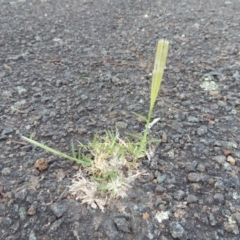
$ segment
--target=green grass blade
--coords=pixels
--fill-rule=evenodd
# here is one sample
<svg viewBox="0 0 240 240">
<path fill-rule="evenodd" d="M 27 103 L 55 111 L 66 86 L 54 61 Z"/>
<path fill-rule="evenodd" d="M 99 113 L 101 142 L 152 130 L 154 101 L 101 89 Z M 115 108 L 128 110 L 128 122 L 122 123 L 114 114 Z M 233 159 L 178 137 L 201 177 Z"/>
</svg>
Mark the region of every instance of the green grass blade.
<svg viewBox="0 0 240 240">
<path fill-rule="evenodd" d="M 23 139 L 28 142 L 47 151 L 59 156 L 70 160 L 81 164 L 83 165 L 90 166 L 91 164 L 90 162 L 82 161 L 80 160 L 63 153 L 59 151 L 49 147 L 45 145 L 33 140 L 26 137 L 22 136 Z"/>
<path fill-rule="evenodd" d="M 157 49 L 155 59 L 153 74 L 152 78 L 151 93 L 150 108 L 150 112 L 152 112 L 152 110 L 155 104 L 158 94 L 162 80 L 164 70 L 166 63 L 168 51 L 169 42 L 165 40 L 161 40 L 158 42 Z"/>
<path fill-rule="evenodd" d="M 133 114 L 146 122 L 147 122 L 147 118 L 146 117 L 135 112 L 132 112 Z"/>
<path fill-rule="evenodd" d="M 137 134 L 125 133 L 128 135 L 138 140 L 142 140 L 143 137 L 141 136 L 135 135 Z"/>
<path fill-rule="evenodd" d="M 156 139 L 152 139 L 147 141 L 150 143 L 161 143 L 161 140 Z"/>
</svg>

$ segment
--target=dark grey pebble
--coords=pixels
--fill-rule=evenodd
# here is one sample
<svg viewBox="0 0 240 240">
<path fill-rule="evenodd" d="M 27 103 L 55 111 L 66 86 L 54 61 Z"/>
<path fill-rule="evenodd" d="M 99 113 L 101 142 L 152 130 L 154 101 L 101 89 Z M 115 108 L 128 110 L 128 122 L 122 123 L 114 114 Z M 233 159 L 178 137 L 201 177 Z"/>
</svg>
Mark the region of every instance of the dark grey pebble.
<svg viewBox="0 0 240 240">
<path fill-rule="evenodd" d="M 62 218 L 54 222 L 49 230 L 49 233 L 53 232 L 57 232 L 55 231 L 58 230 L 63 222 L 64 220 L 64 218 Z"/>
<path fill-rule="evenodd" d="M 215 189 L 222 190 L 222 191 L 226 189 L 225 188 L 223 181 L 219 180 L 217 180 L 214 185 Z"/>
<path fill-rule="evenodd" d="M 54 203 L 51 207 L 51 208 L 53 212 L 56 216 L 56 217 L 60 218 L 64 213 L 67 209 L 67 205 L 63 204 L 65 203 L 59 202 Z"/>
<path fill-rule="evenodd" d="M 160 194 L 166 192 L 166 189 L 163 187 L 159 185 L 155 188 L 155 192 Z"/>
<path fill-rule="evenodd" d="M 6 135 L 10 134 L 14 132 L 14 129 L 10 128 L 7 128 L 3 129 L 3 130 L 1 134 L 2 135 Z"/>
<path fill-rule="evenodd" d="M 208 132 L 208 131 L 207 127 L 203 125 L 204 126 L 200 126 L 197 130 L 197 134 L 198 136 L 202 136 Z"/>
<path fill-rule="evenodd" d="M 223 204 L 225 202 L 225 198 L 223 194 L 219 193 L 217 193 L 214 195 L 214 199 L 217 204 L 220 204 L 218 203 Z"/>
<path fill-rule="evenodd" d="M 30 240 L 38 240 L 38 238 L 36 236 L 34 231 L 33 230 L 30 232 L 29 239 Z"/>
<path fill-rule="evenodd" d="M 18 230 L 20 226 L 19 220 L 17 223 L 16 221 L 13 225 L 12 224 L 10 228 L 12 233 L 16 233 Z"/>
<path fill-rule="evenodd" d="M 27 189 L 23 189 L 21 190 L 16 193 L 15 192 L 15 197 L 21 200 L 24 200 L 28 193 L 28 190 Z"/>
<path fill-rule="evenodd" d="M 158 175 L 157 178 L 158 184 L 161 184 L 162 183 L 167 179 L 167 175 L 165 174 L 161 174 L 163 175 Z"/>
<path fill-rule="evenodd" d="M 157 185 L 151 182 L 149 183 L 143 184 L 142 186 L 145 191 L 148 192 L 154 191 L 154 190 L 156 186 Z"/>
<path fill-rule="evenodd" d="M 194 183 L 200 182 L 204 180 L 204 176 L 201 175 L 197 173 L 189 173 L 187 176 L 187 180 L 190 182 L 196 182 Z"/>
<path fill-rule="evenodd" d="M 198 198 L 196 196 L 192 195 L 188 195 L 186 201 L 187 199 L 187 203 L 194 203 L 198 202 Z"/>
<path fill-rule="evenodd" d="M 126 233 L 130 233 L 131 232 L 129 227 L 129 223 L 125 217 L 115 217 L 114 220 L 113 220 L 116 225 L 116 226 L 118 230 Z"/>
<path fill-rule="evenodd" d="M 6 140 L 8 137 L 5 135 L 1 135 L 0 138 L 0 140 Z"/>
<path fill-rule="evenodd" d="M 174 199 L 179 201 L 183 200 L 184 196 L 185 196 L 185 192 L 181 190 L 177 190 L 179 191 L 174 192 L 173 197 Z"/>
<path fill-rule="evenodd" d="M 190 116 L 187 118 L 188 122 L 197 123 L 199 122 L 199 118 L 197 118 L 193 116 Z"/>
<path fill-rule="evenodd" d="M 10 227 L 12 224 L 12 220 L 8 217 L 4 218 L 1 218 L 1 226 L 4 227 Z"/>
<path fill-rule="evenodd" d="M 170 232 L 173 238 L 177 238 L 175 239 L 179 238 L 181 239 L 184 235 L 185 231 L 183 227 L 177 222 L 171 222 L 169 226 L 170 226 Z"/>
<path fill-rule="evenodd" d="M 210 224 L 212 227 L 217 225 L 217 221 L 214 215 L 212 214 L 214 213 L 210 213 L 209 212 L 208 217 Z"/>
<path fill-rule="evenodd" d="M 1 171 L 3 176 L 7 176 L 10 175 L 11 171 L 11 168 L 7 167 L 5 168 L 3 168 L 2 171 Z"/>
</svg>

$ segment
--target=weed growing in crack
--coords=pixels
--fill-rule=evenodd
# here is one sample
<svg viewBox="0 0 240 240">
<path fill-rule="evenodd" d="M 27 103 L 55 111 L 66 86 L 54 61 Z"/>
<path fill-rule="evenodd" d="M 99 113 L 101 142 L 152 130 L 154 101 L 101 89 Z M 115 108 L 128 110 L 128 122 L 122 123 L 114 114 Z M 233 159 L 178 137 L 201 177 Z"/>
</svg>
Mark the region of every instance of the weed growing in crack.
<svg viewBox="0 0 240 240">
<path fill-rule="evenodd" d="M 114 132 L 109 131 L 103 136 L 95 135 L 93 141 L 86 145 L 79 143 L 79 147 L 77 155 L 73 143 L 71 144 L 72 156 L 63 153 L 31 139 L 26 137 L 21 137 L 26 141 L 34 145 L 59 156 L 73 161 L 82 166 L 78 173 L 75 176 L 69 190 L 78 199 L 94 208 L 99 208 L 103 211 L 108 199 L 121 197 L 123 198 L 127 196 L 127 192 L 134 180 L 144 174 L 145 172 L 138 170 L 138 159 L 148 156 L 149 159 L 148 148 L 151 143 L 157 141 L 148 139 L 149 130 L 156 121 L 151 122 L 153 110 L 158 95 L 162 80 L 167 57 L 169 42 L 164 40 L 158 42 L 152 79 L 149 111 L 147 117 L 137 113 L 133 113 L 146 122 L 145 129 L 142 135 L 128 134 L 136 140 L 133 141 L 128 138 L 122 139 L 117 130 Z"/>
</svg>

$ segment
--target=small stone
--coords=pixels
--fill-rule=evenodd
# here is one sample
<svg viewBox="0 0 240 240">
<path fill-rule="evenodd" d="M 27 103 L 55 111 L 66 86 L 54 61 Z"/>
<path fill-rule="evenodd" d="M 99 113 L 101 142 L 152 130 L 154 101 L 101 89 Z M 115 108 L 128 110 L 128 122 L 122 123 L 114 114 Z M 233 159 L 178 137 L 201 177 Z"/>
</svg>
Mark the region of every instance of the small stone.
<svg viewBox="0 0 240 240">
<path fill-rule="evenodd" d="M 58 182 L 62 181 L 66 176 L 66 175 L 63 169 L 59 169 L 55 171 L 56 173 L 56 177 Z M 56 190 L 54 185 L 53 190 L 55 191 Z M 79 169 L 78 167 L 77 170 Z"/>
<path fill-rule="evenodd" d="M 15 194 L 15 198 L 17 198 L 21 200 L 24 200 L 28 192 L 27 189 L 23 189 L 21 190 L 16 193 Z"/>
<path fill-rule="evenodd" d="M 122 121 L 118 121 L 115 123 L 115 127 L 121 129 L 126 129 L 128 125 L 128 124 Z"/>
<path fill-rule="evenodd" d="M 180 93 L 178 96 L 179 99 L 182 100 L 186 100 L 187 99 L 187 95 L 184 93 Z"/>
<path fill-rule="evenodd" d="M 148 212 L 144 212 L 146 213 L 143 213 L 142 218 L 144 220 L 148 220 L 150 216 Z"/>
<path fill-rule="evenodd" d="M 232 141 L 230 142 L 231 141 L 227 142 L 227 148 L 231 150 L 234 149 L 238 149 L 238 144 L 235 142 Z"/>
<path fill-rule="evenodd" d="M 198 164 L 197 168 L 195 169 L 200 172 L 205 172 L 206 171 L 205 167 L 206 166 L 202 164 Z"/>
<path fill-rule="evenodd" d="M 157 185 L 151 182 L 147 183 L 146 183 L 142 185 L 143 189 L 147 192 L 151 192 L 154 191 L 154 190 L 156 186 Z"/>
<path fill-rule="evenodd" d="M 54 222 L 49 230 L 49 233 L 55 232 L 57 232 L 55 231 L 59 229 L 61 225 L 64 220 L 64 218 L 62 218 Z"/>
<path fill-rule="evenodd" d="M 0 140 L 6 140 L 8 137 L 5 135 L 0 135 Z"/>
<path fill-rule="evenodd" d="M 214 196 L 214 200 L 218 203 L 223 204 L 225 200 L 224 195 L 220 193 L 216 193 Z"/>
<path fill-rule="evenodd" d="M 179 201 L 183 200 L 184 196 L 185 196 L 185 192 L 181 190 L 177 190 L 179 191 L 174 192 L 173 197 L 174 199 Z"/>
<path fill-rule="evenodd" d="M 238 176 L 232 176 L 228 178 L 228 182 L 231 188 L 236 188 L 237 189 L 240 185 L 240 180 Z"/>
<path fill-rule="evenodd" d="M 49 116 L 49 117 L 53 117 L 52 118 L 56 116 L 56 112 L 54 111 L 50 111 Z M 50 134 L 51 134 L 51 133 L 50 132 Z"/>
<path fill-rule="evenodd" d="M 200 126 L 197 130 L 197 134 L 198 136 L 202 136 L 208 132 L 208 128 L 207 127 L 203 125 L 204 126 Z"/>
<path fill-rule="evenodd" d="M 16 221 L 13 225 L 12 224 L 10 228 L 12 233 L 16 233 L 20 226 L 19 220 L 17 223 Z"/>
<path fill-rule="evenodd" d="M 203 181 L 204 177 L 201 175 L 197 173 L 189 173 L 187 177 L 188 181 L 191 182 L 195 182 L 195 183 Z"/>
<path fill-rule="evenodd" d="M 202 215 L 204 216 L 200 216 L 199 219 L 203 224 L 208 225 L 209 225 L 209 221 L 207 217 L 208 216 Z"/>
<path fill-rule="evenodd" d="M 4 227 L 8 227 L 7 228 L 11 226 L 12 225 L 12 221 L 9 217 L 3 218 L 0 217 L 0 226 Z"/>
<path fill-rule="evenodd" d="M 31 215 L 29 216 L 35 215 L 36 211 L 35 207 L 32 205 L 31 205 L 27 212 L 27 215 Z"/>
<path fill-rule="evenodd" d="M 0 203 L 0 213 L 4 213 L 6 209 L 6 205 L 2 203 Z M 0 215 L 0 216 L 4 216 L 2 215 Z"/>
<path fill-rule="evenodd" d="M 213 115 L 207 114 L 205 116 L 208 121 L 210 122 L 214 122 L 215 118 Z"/>
<path fill-rule="evenodd" d="M 23 88 L 25 87 L 19 86 L 17 88 L 18 92 L 20 95 L 23 94 L 27 93 L 27 89 Z"/>
<path fill-rule="evenodd" d="M 11 98 L 12 96 L 12 92 L 10 91 L 3 91 L 1 95 L 3 96 L 1 97 L 7 98 Z"/>
<path fill-rule="evenodd" d="M 227 149 L 222 149 L 223 154 L 226 156 L 230 155 L 232 153 Z"/>
<path fill-rule="evenodd" d="M 109 113 L 109 118 L 112 119 L 116 118 L 117 114 L 118 113 L 113 111 Z"/>
<path fill-rule="evenodd" d="M 21 220 L 25 220 L 27 216 L 26 208 L 24 207 L 20 207 L 19 210 L 19 215 Z"/>
<path fill-rule="evenodd" d="M 30 240 L 38 240 L 38 238 L 36 236 L 34 231 L 33 230 L 30 232 L 29 239 Z"/>
<path fill-rule="evenodd" d="M 225 156 L 219 155 L 221 156 L 214 156 L 212 159 L 216 162 L 221 165 L 225 163 L 226 159 Z"/>
<path fill-rule="evenodd" d="M 198 202 L 198 198 L 195 196 L 190 194 L 190 195 L 187 196 L 187 200 L 186 198 L 188 204 L 193 203 L 197 203 Z"/>
<path fill-rule="evenodd" d="M 164 182 L 167 178 L 167 175 L 166 174 L 162 174 L 161 176 L 161 174 L 157 176 L 157 180 L 158 184 L 160 184 Z"/>
<path fill-rule="evenodd" d="M 40 172 L 41 172 L 47 169 L 48 167 L 48 162 L 45 158 L 41 158 L 37 160 L 36 159 L 35 166 Z"/>
<path fill-rule="evenodd" d="M 87 133 L 87 129 L 85 128 L 80 128 L 77 130 L 78 134 L 83 135 Z"/>
<path fill-rule="evenodd" d="M 188 122 L 198 123 L 199 121 L 199 119 L 195 117 L 191 116 L 190 116 L 187 118 Z"/>
<path fill-rule="evenodd" d="M 240 212 L 237 212 L 232 215 L 232 216 L 235 221 L 240 225 Z"/>
<path fill-rule="evenodd" d="M 41 41 L 42 40 L 40 36 L 38 35 L 36 35 L 35 38 L 36 41 Z"/>
<path fill-rule="evenodd" d="M 3 68 L 8 71 L 12 71 L 12 69 L 9 65 L 5 64 L 4 63 Z"/>
<path fill-rule="evenodd" d="M 220 93 L 217 91 L 211 91 L 208 93 L 212 96 L 216 96 Z"/>
<path fill-rule="evenodd" d="M 195 192 L 200 191 L 201 187 L 202 188 L 201 184 L 197 183 L 191 183 L 190 185 L 193 191 Z"/>
<path fill-rule="evenodd" d="M 28 102 L 25 100 L 20 100 L 22 101 L 18 101 L 14 103 L 14 107 L 18 109 L 20 109 Z"/>
<path fill-rule="evenodd" d="M 84 94 L 83 94 L 80 96 L 82 100 L 87 100 L 88 98 L 88 96 Z"/>
<path fill-rule="evenodd" d="M 168 139 L 167 134 L 168 133 L 164 132 L 162 134 L 162 139 L 160 140 L 164 143 L 167 143 Z"/>
<path fill-rule="evenodd" d="M 49 217 L 48 220 L 51 224 L 52 223 L 56 221 L 57 219 L 55 215 L 53 215 Z"/>
<path fill-rule="evenodd" d="M 14 132 L 14 129 L 10 128 L 6 128 L 2 131 L 1 135 L 6 135 L 10 134 Z"/>
<path fill-rule="evenodd" d="M 225 162 L 222 166 L 224 170 L 228 171 L 232 171 L 232 169 L 231 164 L 230 164 L 227 162 Z"/>
<path fill-rule="evenodd" d="M 166 189 L 163 187 L 158 185 L 155 189 L 155 192 L 160 194 L 166 192 Z"/>
<path fill-rule="evenodd" d="M 239 234 L 239 231 L 238 226 L 235 221 L 228 221 L 230 222 L 225 222 L 224 225 L 224 230 L 226 231 L 234 234 L 237 235 Z"/>
<path fill-rule="evenodd" d="M 120 217 L 122 218 L 117 217 L 115 218 L 114 219 L 114 223 L 115 223 L 118 230 L 126 233 L 130 233 L 131 232 L 129 228 L 129 223 L 126 219 L 125 217 Z"/>
<path fill-rule="evenodd" d="M 182 238 L 185 232 L 184 228 L 177 222 L 171 222 L 169 226 L 170 226 L 170 232 L 173 238 Z"/>
<path fill-rule="evenodd" d="M 235 165 L 236 160 L 231 156 L 228 156 L 227 159 L 227 163 L 228 161 L 231 165 Z"/>
<path fill-rule="evenodd" d="M 163 220 L 165 220 L 169 219 L 169 211 L 159 211 L 161 212 L 158 211 L 155 216 L 155 217 L 159 223 L 162 223 Z"/>
<path fill-rule="evenodd" d="M 237 71 L 233 74 L 233 78 L 235 78 L 235 80 L 240 81 L 240 75 L 238 71 Z"/>
<path fill-rule="evenodd" d="M 7 176 L 10 175 L 11 171 L 11 168 L 7 167 L 5 168 L 3 168 L 2 171 L 1 171 L 3 176 Z"/>
<path fill-rule="evenodd" d="M 219 180 L 217 180 L 214 185 L 215 189 L 222 190 L 222 191 L 226 189 L 225 188 L 223 181 Z"/>
<path fill-rule="evenodd" d="M 209 212 L 208 217 L 210 224 L 212 227 L 217 225 L 217 222 L 215 217 L 211 212 L 210 214 Z"/>
<path fill-rule="evenodd" d="M 52 210 L 56 216 L 56 217 L 60 218 L 64 213 L 67 209 L 67 206 L 63 203 L 59 202 L 55 202 L 57 203 L 54 203 L 51 207 Z"/>
</svg>

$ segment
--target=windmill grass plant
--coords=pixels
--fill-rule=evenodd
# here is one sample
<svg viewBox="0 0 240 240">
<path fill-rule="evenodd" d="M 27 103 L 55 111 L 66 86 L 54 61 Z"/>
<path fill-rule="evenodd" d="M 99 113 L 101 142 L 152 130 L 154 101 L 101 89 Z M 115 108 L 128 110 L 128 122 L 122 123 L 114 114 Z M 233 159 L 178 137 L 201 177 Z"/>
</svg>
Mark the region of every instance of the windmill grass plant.
<svg viewBox="0 0 240 240">
<path fill-rule="evenodd" d="M 33 138 L 22 137 L 24 140 L 40 148 L 81 165 L 79 172 L 75 176 L 70 187 L 70 192 L 78 199 L 94 208 L 99 208 L 103 210 L 108 199 L 127 196 L 126 192 L 131 186 L 130 184 L 137 178 L 145 173 L 142 171 L 138 170 L 138 159 L 148 156 L 148 147 L 153 140 L 148 139 L 149 130 L 151 125 L 151 120 L 154 106 L 160 89 L 168 52 L 169 41 L 162 40 L 158 42 L 152 78 L 149 113 L 147 117 L 137 113 L 133 113 L 142 119 L 146 122 L 145 129 L 142 135 L 138 135 L 128 134 L 136 139 L 133 141 L 128 138 L 120 138 L 117 128 L 115 132 L 109 131 L 103 136 L 95 135 L 93 140 L 86 145 L 79 143 L 77 153 L 73 143 L 71 145 L 72 154 L 71 156 L 49 147 L 32 139 Z"/>
</svg>

